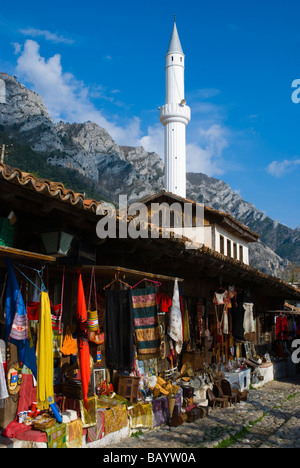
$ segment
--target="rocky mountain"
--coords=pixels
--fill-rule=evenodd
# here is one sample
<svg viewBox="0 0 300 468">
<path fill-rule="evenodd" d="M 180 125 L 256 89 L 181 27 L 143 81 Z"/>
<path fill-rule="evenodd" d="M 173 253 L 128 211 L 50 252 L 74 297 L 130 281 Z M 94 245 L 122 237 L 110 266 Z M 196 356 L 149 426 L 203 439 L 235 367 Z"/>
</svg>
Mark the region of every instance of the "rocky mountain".
<svg viewBox="0 0 300 468">
<path fill-rule="evenodd" d="M 161 157 L 155 153 L 150 153 L 141 147 L 136 148 L 117 145 L 105 129 L 92 122 L 70 124 L 62 122 L 56 124 L 49 115 L 40 96 L 19 83 L 15 77 L 0 72 L 0 129 L 5 137 L 21 144 L 30 151 L 24 168 L 25 160 L 15 159 L 22 170 L 33 171 L 32 164 L 36 155 L 43 158 L 44 164 L 37 164 L 40 177 L 49 177 L 49 171 L 55 169 L 63 182 L 68 171 L 72 171 L 74 183 L 94 196 L 102 197 L 117 202 L 119 194 L 127 194 L 129 200 L 137 199 L 163 189 L 163 176 L 164 166 Z M 188 197 L 219 210 L 228 212 L 237 219 L 261 235 L 261 242 L 252 245 L 250 253 L 251 265 L 269 274 L 280 275 L 290 267 L 290 261 L 300 265 L 300 229 L 291 229 L 269 218 L 252 204 L 245 201 L 223 181 L 200 174 L 189 173 L 187 177 L 187 193 Z"/>
</svg>

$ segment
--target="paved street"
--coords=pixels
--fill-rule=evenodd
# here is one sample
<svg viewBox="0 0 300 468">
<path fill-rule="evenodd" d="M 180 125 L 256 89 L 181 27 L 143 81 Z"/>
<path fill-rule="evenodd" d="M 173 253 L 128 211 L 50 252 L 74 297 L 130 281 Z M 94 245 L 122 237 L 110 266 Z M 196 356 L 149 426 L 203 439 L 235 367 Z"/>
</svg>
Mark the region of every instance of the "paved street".
<svg viewBox="0 0 300 468">
<path fill-rule="evenodd" d="M 105 448 L 170 448 L 184 449 L 189 448 L 213 448 L 217 447 L 230 448 L 300 448 L 300 377 L 287 381 L 272 381 L 259 390 L 251 390 L 247 402 L 224 409 L 211 410 L 208 417 L 192 423 L 187 423 L 177 428 L 162 427 L 156 430 L 146 432 L 141 436 L 132 437 L 120 443 Z"/>
<path fill-rule="evenodd" d="M 248 401 L 228 408 L 211 410 L 208 417 L 192 423 L 186 423 L 177 428 L 163 427 L 150 431 L 145 431 L 141 436 L 141 431 L 136 431 L 135 435 L 116 444 L 107 446 L 104 449 L 124 449 L 125 454 L 127 449 L 164 449 L 225 448 L 300 448 L 300 376 L 291 380 L 270 382 L 258 390 L 250 390 Z M 29 447 L 30 445 L 0 437 L 0 448 Z"/>
</svg>

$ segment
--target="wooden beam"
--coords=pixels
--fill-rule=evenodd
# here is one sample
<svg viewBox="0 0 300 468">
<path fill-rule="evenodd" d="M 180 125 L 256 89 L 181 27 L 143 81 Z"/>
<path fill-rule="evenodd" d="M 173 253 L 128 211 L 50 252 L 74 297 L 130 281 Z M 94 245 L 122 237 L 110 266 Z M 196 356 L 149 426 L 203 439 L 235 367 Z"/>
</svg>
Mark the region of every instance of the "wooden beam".
<svg viewBox="0 0 300 468">
<path fill-rule="evenodd" d="M 51 256 L 45 255 L 39 253 L 28 251 L 13 248 L 4 246 L 0 246 L 0 256 L 5 257 L 13 257 L 30 259 L 35 260 L 41 260 L 47 262 L 55 262 L 56 258 Z"/>
<path fill-rule="evenodd" d="M 82 272 L 86 271 L 90 271 L 93 267 L 95 270 L 95 274 L 100 273 L 114 274 L 117 273 L 124 274 L 128 276 L 137 276 L 146 278 L 157 279 L 168 281 L 174 281 L 176 278 L 180 282 L 184 282 L 184 279 L 153 273 L 131 269 L 126 268 L 118 266 L 99 266 L 85 265 L 80 268 Z"/>
</svg>

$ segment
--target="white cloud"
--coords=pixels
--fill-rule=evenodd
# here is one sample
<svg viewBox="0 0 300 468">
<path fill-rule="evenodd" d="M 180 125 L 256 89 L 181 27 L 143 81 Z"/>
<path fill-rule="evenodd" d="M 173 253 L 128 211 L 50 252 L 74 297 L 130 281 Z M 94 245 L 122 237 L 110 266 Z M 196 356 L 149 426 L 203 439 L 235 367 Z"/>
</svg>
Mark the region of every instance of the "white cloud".
<svg viewBox="0 0 300 468">
<path fill-rule="evenodd" d="M 94 105 L 90 99 L 93 93 L 89 88 L 75 78 L 72 74 L 63 72 L 61 61 L 61 57 L 58 53 L 47 60 L 40 55 L 39 44 L 35 41 L 31 40 L 27 40 L 21 54 L 18 58 L 16 73 L 24 80 L 32 84 L 34 89 L 43 99 L 50 115 L 54 121 L 81 122 L 91 121 L 106 129 L 118 145 L 130 145 L 135 146 L 137 142 L 141 137 L 140 121 L 137 117 L 133 117 L 124 127 L 120 126 L 113 122 L 108 121 L 98 109 Z"/>
<path fill-rule="evenodd" d="M 163 158 L 164 158 L 164 129 L 162 125 L 163 124 L 158 123 L 158 124 L 148 128 L 148 134 L 142 137 L 139 141 L 139 145 L 144 147 L 148 152 L 155 152 Z"/>
<path fill-rule="evenodd" d="M 204 129 L 200 124 L 198 127 L 198 137 L 195 141 L 188 144 L 187 147 L 187 172 L 199 172 L 204 173 L 209 176 L 215 176 L 223 174 L 226 168 L 223 156 L 224 150 L 229 146 L 229 133 L 228 129 L 220 124 L 213 124 Z"/>
<path fill-rule="evenodd" d="M 296 167 L 300 165 L 300 159 L 294 159 L 292 160 L 274 161 L 268 165 L 267 169 L 268 173 L 275 177 L 279 178 L 291 172 Z"/>
<path fill-rule="evenodd" d="M 56 33 L 53 33 L 47 30 L 43 30 L 32 28 L 27 28 L 25 29 L 21 29 L 20 32 L 24 35 L 34 37 L 42 37 L 47 40 L 56 43 L 73 44 L 74 40 L 68 38 L 63 36 Z"/>
<path fill-rule="evenodd" d="M 20 44 L 16 42 L 12 43 L 12 44 L 14 48 L 14 54 L 17 55 L 21 52 L 22 47 L 21 44 Z"/>
<path fill-rule="evenodd" d="M 133 117 L 126 121 L 125 125 L 110 121 L 96 107 L 92 100 L 96 98 L 113 101 L 116 106 L 123 105 L 115 100 L 114 96 L 120 94 L 119 90 L 111 90 L 110 94 L 100 84 L 92 89 L 88 87 L 71 74 L 63 71 L 60 54 L 56 54 L 47 60 L 41 56 L 39 44 L 32 40 L 26 40 L 17 61 L 17 75 L 23 80 L 31 84 L 33 88 L 43 99 L 50 115 L 54 121 L 81 122 L 91 121 L 106 129 L 118 145 L 142 146 L 149 152 L 156 152 L 164 159 L 164 130 L 160 122 L 147 128 L 147 134 L 143 135 L 141 131 L 141 123 L 139 118 Z M 198 90 L 194 97 L 193 110 L 197 103 L 202 106 L 200 115 L 195 115 L 187 129 L 187 171 L 192 172 L 201 172 L 211 176 L 217 176 L 223 174 L 227 168 L 224 159 L 224 150 L 228 147 L 230 133 L 218 114 L 218 106 L 205 103 L 201 100 L 216 96 L 219 92 L 213 89 Z"/>
</svg>

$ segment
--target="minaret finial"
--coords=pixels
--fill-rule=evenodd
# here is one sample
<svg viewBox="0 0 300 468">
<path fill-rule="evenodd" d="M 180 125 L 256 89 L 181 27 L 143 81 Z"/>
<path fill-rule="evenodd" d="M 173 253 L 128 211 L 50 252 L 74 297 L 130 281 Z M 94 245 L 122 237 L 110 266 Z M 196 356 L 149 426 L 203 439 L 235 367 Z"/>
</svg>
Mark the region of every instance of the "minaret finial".
<svg viewBox="0 0 300 468">
<path fill-rule="evenodd" d="M 174 15 L 174 23 L 176 23 L 176 12 Z"/>
</svg>

